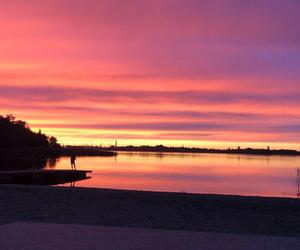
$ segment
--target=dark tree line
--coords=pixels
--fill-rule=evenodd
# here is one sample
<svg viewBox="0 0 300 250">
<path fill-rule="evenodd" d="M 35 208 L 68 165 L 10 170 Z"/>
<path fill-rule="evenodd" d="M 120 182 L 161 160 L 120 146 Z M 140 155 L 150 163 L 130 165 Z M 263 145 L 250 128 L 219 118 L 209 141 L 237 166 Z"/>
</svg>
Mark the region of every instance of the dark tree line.
<svg viewBox="0 0 300 250">
<path fill-rule="evenodd" d="M 243 149 L 239 147 L 235 149 L 227 148 L 229 149 L 217 149 L 201 148 L 191 147 L 193 148 L 185 147 L 170 147 L 162 145 L 158 145 L 156 146 L 116 146 L 111 146 L 107 148 L 102 148 L 105 150 L 122 151 L 145 152 L 162 152 L 185 153 L 208 153 L 241 154 L 265 155 L 300 155 L 300 152 L 295 150 L 281 149 L 277 150 L 268 148 L 263 149 L 247 148 Z"/>
<path fill-rule="evenodd" d="M 0 116 L 0 171 L 12 170 L 41 169 L 45 167 L 47 163 L 47 159 L 63 156 L 77 155 L 80 156 L 112 156 L 116 154 L 112 152 L 103 152 L 103 150 L 94 150 L 78 147 L 63 147 L 58 144 L 56 138 L 52 136 L 49 137 L 40 131 L 36 132 L 32 131 L 26 121 L 18 120 L 12 115 Z"/>
<path fill-rule="evenodd" d="M 60 146 L 57 141 L 55 137 L 49 137 L 40 131 L 36 133 L 31 130 L 29 126 L 26 122 L 21 120 L 17 120 L 16 117 L 10 114 L 11 115 L 1 116 L 0 114 L 0 148 L 4 149 L 15 148 L 57 148 Z"/>
</svg>

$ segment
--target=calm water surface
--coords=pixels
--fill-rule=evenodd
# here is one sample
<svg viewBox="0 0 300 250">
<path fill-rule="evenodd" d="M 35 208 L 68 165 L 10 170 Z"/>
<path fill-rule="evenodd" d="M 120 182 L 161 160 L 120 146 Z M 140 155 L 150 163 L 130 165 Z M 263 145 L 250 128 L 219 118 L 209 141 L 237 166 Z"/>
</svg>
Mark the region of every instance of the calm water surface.
<svg viewBox="0 0 300 250">
<path fill-rule="evenodd" d="M 297 178 L 297 168 L 300 168 L 300 157 L 288 156 L 263 156 L 241 155 L 215 154 L 195 154 L 139 153 L 119 153 L 118 157 L 77 157 L 77 169 L 88 170 L 92 170 L 91 179 L 77 182 L 75 186 L 82 187 L 87 187 L 144 190 L 197 193 L 231 194 L 244 195 L 296 197 L 299 192 L 299 178 Z M 58 169 L 70 169 L 70 159 L 65 157 L 48 161 L 47 168 Z"/>
</svg>

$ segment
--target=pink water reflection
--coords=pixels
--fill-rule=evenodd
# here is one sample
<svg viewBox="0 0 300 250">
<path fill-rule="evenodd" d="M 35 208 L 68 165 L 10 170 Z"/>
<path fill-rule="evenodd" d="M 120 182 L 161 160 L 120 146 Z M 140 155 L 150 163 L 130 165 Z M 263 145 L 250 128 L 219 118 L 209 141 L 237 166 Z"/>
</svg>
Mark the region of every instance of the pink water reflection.
<svg viewBox="0 0 300 250">
<path fill-rule="evenodd" d="M 261 156 L 209 154 L 166 154 L 144 153 L 120 153 L 116 158 L 94 157 L 78 157 L 77 160 L 78 169 L 92 170 L 91 179 L 77 182 L 75 186 L 86 187 L 125 189 L 180 192 L 197 193 L 232 194 L 243 195 L 298 197 L 297 196 L 298 189 L 296 176 L 298 167 L 300 167 L 300 157 L 280 156 Z M 56 164 L 51 168 L 62 169 L 66 169 L 70 168 L 69 158 L 64 157 L 57 160 Z"/>
</svg>

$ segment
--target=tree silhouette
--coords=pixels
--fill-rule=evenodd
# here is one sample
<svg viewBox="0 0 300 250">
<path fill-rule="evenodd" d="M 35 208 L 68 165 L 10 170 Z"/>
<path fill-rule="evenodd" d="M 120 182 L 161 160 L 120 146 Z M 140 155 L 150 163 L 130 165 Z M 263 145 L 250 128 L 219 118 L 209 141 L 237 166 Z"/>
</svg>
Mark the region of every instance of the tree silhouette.
<svg viewBox="0 0 300 250">
<path fill-rule="evenodd" d="M 15 116 L 11 114 L 4 116 L 0 116 L 0 148 L 42 148 L 59 147 L 56 137 L 49 137 L 44 134 L 40 131 L 37 133 L 32 131 L 29 126 L 26 122 L 21 120 L 17 120 Z"/>
<path fill-rule="evenodd" d="M 51 136 L 48 138 L 49 144 L 49 146 L 52 148 L 56 148 L 60 147 L 60 146 L 57 141 L 56 137 Z"/>
</svg>

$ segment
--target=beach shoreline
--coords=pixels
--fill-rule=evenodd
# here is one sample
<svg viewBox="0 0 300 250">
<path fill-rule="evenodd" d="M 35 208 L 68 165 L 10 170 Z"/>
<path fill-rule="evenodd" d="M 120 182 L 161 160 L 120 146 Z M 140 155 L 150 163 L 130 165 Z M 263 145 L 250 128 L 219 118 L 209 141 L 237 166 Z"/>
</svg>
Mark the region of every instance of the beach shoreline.
<svg viewBox="0 0 300 250">
<path fill-rule="evenodd" d="M 118 226 L 123 227 L 180 230 L 210 232 L 285 236 L 300 236 L 300 200 L 289 198 L 261 197 L 226 195 L 200 194 L 156 192 L 89 188 L 79 188 L 43 186 L 0 185 L 0 194 L 1 204 L 0 209 L 0 224 L 4 224 L 16 222 L 32 222 L 89 225 Z"/>
</svg>

